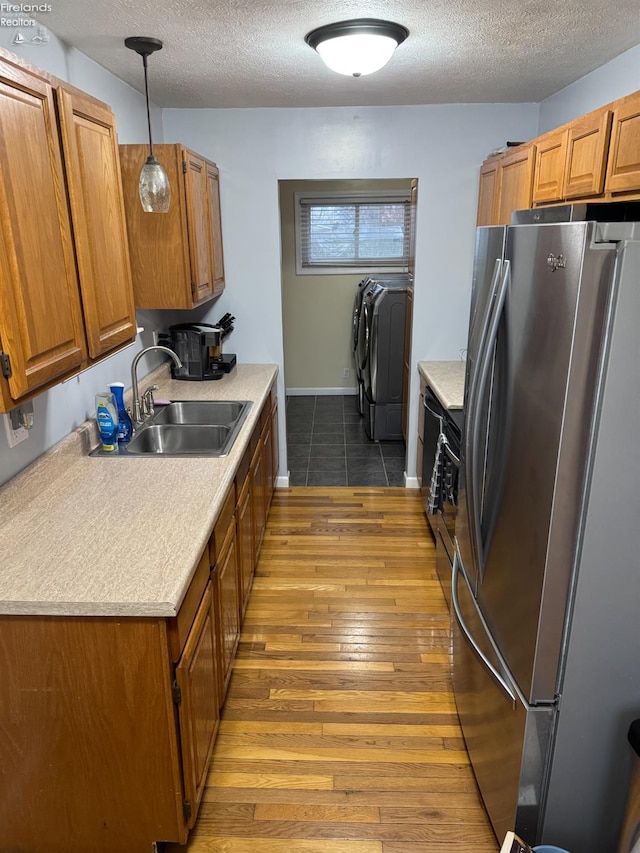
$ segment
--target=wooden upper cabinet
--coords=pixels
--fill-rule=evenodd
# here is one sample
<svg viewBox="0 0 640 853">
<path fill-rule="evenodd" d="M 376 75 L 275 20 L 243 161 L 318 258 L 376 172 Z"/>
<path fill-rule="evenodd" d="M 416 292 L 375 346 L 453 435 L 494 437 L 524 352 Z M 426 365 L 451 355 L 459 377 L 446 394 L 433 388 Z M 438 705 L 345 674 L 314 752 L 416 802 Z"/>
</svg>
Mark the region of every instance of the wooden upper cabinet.
<svg viewBox="0 0 640 853">
<path fill-rule="evenodd" d="M 562 200 L 564 191 L 563 187 L 567 146 L 567 129 L 563 128 L 544 135 L 536 140 L 536 149 L 532 198 L 532 203 L 551 202 Z"/>
<path fill-rule="evenodd" d="M 498 166 L 499 162 L 498 158 L 492 158 L 484 163 L 481 168 L 480 173 L 477 216 L 477 226 L 483 226 L 496 224 L 497 209 L 497 186 Z"/>
<path fill-rule="evenodd" d="M 208 192 L 207 197 L 211 227 L 211 258 L 210 263 L 213 279 L 213 293 L 216 297 L 221 294 L 225 287 L 224 263 L 219 182 L 219 170 L 213 163 L 207 163 L 207 182 Z"/>
<path fill-rule="evenodd" d="M 613 118 L 605 190 L 609 192 L 640 192 L 640 91 L 616 103 L 613 113 Z"/>
<path fill-rule="evenodd" d="M 183 168 L 185 176 L 185 192 L 187 219 L 187 230 L 191 270 L 191 285 L 194 302 L 200 302 L 213 296 L 213 284 L 210 231 L 210 209 L 207 198 L 208 190 L 207 165 L 203 158 L 185 149 L 183 153 Z"/>
<path fill-rule="evenodd" d="M 611 129 L 612 111 L 608 109 L 593 112 L 572 122 L 567 129 L 567 146 L 563 187 L 564 185 L 563 197 L 568 199 L 597 196 L 603 192 L 608 149 Z"/>
<path fill-rule="evenodd" d="M 498 183 L 496 217 L 495 224 L 510 224 L 512 211 L 531 208 L 533 177 L 536 149 L 533 144 L 526 147 L 521 146 L 499 159 L 498 175 L 497 179 Z"/>
<path fill-rule="evenodd" d="M 80 367 L 86 359 L 86 347 L 61 154 L 59 144 L 53 87 L 48 82 L 23 70 L 0 62 L 0 343 L 3 353 L 10 358 L 10 376 L 0 392 L 1 408 L 6 411 L 14 401 Z"/>
<path fill-rule="evenodd" d="M 211 198 L 213 187 L 210 171 L 211 162 L 178 144 L 154 145 L 154 152 L 167 173 L 171 189 L 171 201 L 168 213 L 144 213 L 138 195 L 139 175 L 148 155 L 148 145 L 120 145 L 120 158 L 135 301 L 136 307 L 151 309 L 190 309 L 211 299 L 223 290 L 216 277 L 223 281 L 219 198 L 214 205 Z"/>
<path fill-rule="evenodd" d="M 81 93 L 60 87 L 57 91 L 63 146 L 67 168 L 67 180 L 89 354 L 93 360 L 136 337 L 136 323 L 120 172 L 117 138 L 113 114 L 108 107 Z"/>
</svg>

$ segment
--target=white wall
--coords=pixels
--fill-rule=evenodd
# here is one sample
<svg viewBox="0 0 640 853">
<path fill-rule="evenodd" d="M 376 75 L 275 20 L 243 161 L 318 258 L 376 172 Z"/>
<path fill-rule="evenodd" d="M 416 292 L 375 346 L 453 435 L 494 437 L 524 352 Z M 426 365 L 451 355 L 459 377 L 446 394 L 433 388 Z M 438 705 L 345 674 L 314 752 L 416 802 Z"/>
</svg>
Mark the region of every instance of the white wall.
<svg viewBox="0 0 640 853">
<path fill-rule="evenodd" d="M 640 86 L 640 45 L 638 45 L 543 101 L 540 105 L 540 113 L 539 134 L 543 133 L 637 90 Z"/>
<path fill-rule="evenodd" d="M 537 134 L 538 108 L 536 104 L 508 105 L 449 105 L 366 108 L 165 110 L 163 114 L 165 142 L 182 142 L 214 160 L 219 165 L 227 287 L 215 308 L 215 315 L 228 310 L 238 318 L 229 347 L 245 362 L 283 362 L 280 247 L 278 197 L 278 180 L 419 178 L 417 225 L 415 313 L 412 364 L 423 359 L 457 359 L 466 342 L 479 166 L 490 151 L 510 138 L 531 138 Z M 418 382 L 416 370 L 412 377 L 408 471 L 415 473 L 416 405 Z M 285 462 L 283 405 L 280 410 L 281 460 Z M 279 378 L 279 394 L 284 395 L 282 371 Z"/>
<path fill-rule="evenodd" d="M 94 392 L 104 389 L 110 381 L 119 380 L 129 385 L 129 369 L 134 353 L 144 345 L 152 344 L 151 329 L 163 324 L 157 312 L 138 312 L 138 324 L 148 327 L 149 331 L 138 338 L 133 346 L 93 367 L 82 374 L 34 398 L 35 425 L 27 440 L 13 448 L 8 447 L 4 427 L 0 426 L 0 484 L 7 480 L 78 426 L 94 413 Z M 115 113 L 120 142 L 130 143 L 146 141 L 148 137 L 145 102 L 142 95 L 78 51 L 70 47 L 50 33 L 50 42 L 45 45 L 15 47 L 9 43 L 14 31 L 10 29 L 0 29 L 0 44 L 34 65 L 58 76 L 110 104 Z M 154 106 L 152 120 L 156 141 L 162 141 L 161 111 Z M 155 362 L 145 366 L 144 360 L 140 367 L 141 374 L 146 373 Z M 142 63 L 140 59 L 140 72 L 142 78 Z"/>
</svg>

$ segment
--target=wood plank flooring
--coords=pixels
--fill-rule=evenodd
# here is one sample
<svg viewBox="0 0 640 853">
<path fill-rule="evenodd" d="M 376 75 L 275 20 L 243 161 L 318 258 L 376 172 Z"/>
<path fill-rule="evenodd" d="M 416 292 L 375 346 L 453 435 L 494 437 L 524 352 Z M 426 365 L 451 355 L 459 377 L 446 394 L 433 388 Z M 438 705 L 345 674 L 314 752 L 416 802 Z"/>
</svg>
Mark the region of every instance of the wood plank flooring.
<svg viewBox="0 0 640 853">
<path fill-rule="evenodd" d="M 171 853 L 470 853 L 495 853 L 499 848 L 481 803 L 460 730 L 449 677 L 449 617 L 435 571 L 435 552 L 417 493 L 401 489 L 295 488 L 276 491 L 199 817 L 186 847 L 170 846 Z"/>
</svg>

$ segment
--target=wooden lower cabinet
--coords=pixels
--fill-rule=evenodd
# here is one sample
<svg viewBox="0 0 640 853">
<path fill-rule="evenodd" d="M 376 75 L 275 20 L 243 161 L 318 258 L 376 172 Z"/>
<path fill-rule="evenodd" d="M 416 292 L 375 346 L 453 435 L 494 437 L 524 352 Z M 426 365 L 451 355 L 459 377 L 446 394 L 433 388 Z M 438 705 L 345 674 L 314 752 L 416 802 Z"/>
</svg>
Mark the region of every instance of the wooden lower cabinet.
<svg viewBox="0 0 640 853">
<path fill-rule="evenodd" d="M 152 841 L 171 840 L 184 843 L 197 803 L 188 799 L 189 758 L 183 754 L 178 719 L 191 728 L 202 723 L 201 685 L 206 677 L 210 684 L 213 661 L 203 650 L 195 653 L 196 669 L 190 679 L 196 695 L 192 705 L 179 710 L 169 652 L 166 620 L 146 618 L 52 617 L 1 617 L 0 622 L 0 665 L 3 675 L 0 708 L 0 850 L 39 853 L 82 853 L 107 850 L 116 853 L 149 853 Z M 207 733 L 214 732 L 215 719 L 207 720 Z M 197 747 L 201 754 L 209 749 L 200 742 Z"/>
<path fill-rule="evenodd" d="M 219 654 L 220 666 L 219 682 L 221 689 L 220 702 L 222 706 L 231 674 L 231 667 L 238 643 L 240 630 L 239 599 L 239 573 L 235 513 L 230 522 L 226 537 L 221 548 L 216 556 L 216 563 L 219 609 L 219 633 L 220 647 Z"/>
<path fill-rule="evenodd" d="M 185 814 L 189 829 L 194 824 L 204 788 L 213 747 L 219 724 L 219 697 L 217 671 L 218 654 L 212 581 L 209 580 L 175 673 L 174 698 L 177 702 L 183 771 Z"/>
<path fill-rule="evenodd" d="M 226 496 L 207 547 L 202 554 L 176 617 L 144 617 L 0 616 L 0 852 L 5 853 L 150 853 L 153 842 L 185 842 L 198 812 L 238 640 L 243 609 L 246 605 L 257 558 L 254 537 L 262 538 L 267 515 L 265 468 L 267 454 L 272 486 L 277 465 L 273 442 L 278 399 L 268 398 L 236 478 Z"/>
<path fill-rule="evenodd" d="M 239 492 L 236 514 L 236 520 L 238 544 L 239 590 L 239 611 L 242 618 L 246 609 L 253 578 L 254 567 L 253 522 L 250 481 L 246 476 Z"/>
<path fill-rule="evenodd" d="M 256 564 L 262 542 L 266 521 L 265 482 L 264 447 L 259 436 L 251 462 L 250 473 L 250 485 L 251 493 L 253 529 L 254 565 Z"/>
</svg>

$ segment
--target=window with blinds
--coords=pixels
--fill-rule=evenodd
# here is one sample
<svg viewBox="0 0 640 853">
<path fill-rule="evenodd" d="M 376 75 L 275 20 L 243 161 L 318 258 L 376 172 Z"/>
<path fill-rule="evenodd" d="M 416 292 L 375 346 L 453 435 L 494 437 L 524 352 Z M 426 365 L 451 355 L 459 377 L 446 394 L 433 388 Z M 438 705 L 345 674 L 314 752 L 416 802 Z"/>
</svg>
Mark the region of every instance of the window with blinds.
<svg viewBox="0 0 640 853">
<path fill-rule="evenodd" d="M 296 224 L 296 257 L 298 274 L 385 271 L 406 271 L 409 247 L 409 193 L 372 194 L 317 196 L 299 193 L 295 196 Z"/>
</svg>

